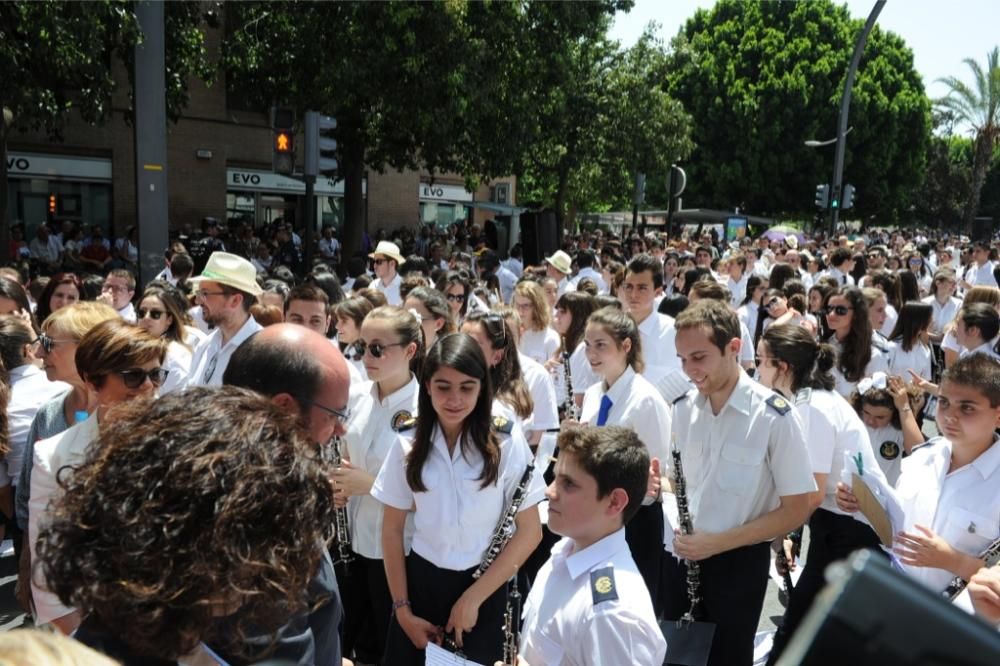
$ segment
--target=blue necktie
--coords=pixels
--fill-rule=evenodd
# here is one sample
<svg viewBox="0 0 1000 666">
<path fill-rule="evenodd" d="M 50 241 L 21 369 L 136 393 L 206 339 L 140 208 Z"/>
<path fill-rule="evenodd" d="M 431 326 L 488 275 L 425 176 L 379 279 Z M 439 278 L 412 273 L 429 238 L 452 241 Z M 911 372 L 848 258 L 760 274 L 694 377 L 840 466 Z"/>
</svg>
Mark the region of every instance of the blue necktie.
<svg viewBox="0 0 1000 666">
<path fill-rule="evenodd" d="M 613 404 L 611 400 L 607 395 L 603 395 L 601 399 L 596 426 L 604 426 L 607 422 L 610 410 Z"/>
</svg>

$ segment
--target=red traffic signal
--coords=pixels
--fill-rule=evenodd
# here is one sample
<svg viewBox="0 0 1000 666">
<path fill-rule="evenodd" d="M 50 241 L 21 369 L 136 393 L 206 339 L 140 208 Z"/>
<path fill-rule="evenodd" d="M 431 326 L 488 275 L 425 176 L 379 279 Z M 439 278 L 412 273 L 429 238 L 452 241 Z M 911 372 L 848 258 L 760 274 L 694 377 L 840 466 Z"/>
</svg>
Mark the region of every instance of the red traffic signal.
<svg viewBox="0 0 1000 666">
<path fill-rule="evenodd" d="M 278 153 L 289 154 L 294 153 L 294 136 L 291 132 L 285 131 L 275 131 L 274 136 L 274 141 L 273 146 L 274 152 Z"/>
</svg>

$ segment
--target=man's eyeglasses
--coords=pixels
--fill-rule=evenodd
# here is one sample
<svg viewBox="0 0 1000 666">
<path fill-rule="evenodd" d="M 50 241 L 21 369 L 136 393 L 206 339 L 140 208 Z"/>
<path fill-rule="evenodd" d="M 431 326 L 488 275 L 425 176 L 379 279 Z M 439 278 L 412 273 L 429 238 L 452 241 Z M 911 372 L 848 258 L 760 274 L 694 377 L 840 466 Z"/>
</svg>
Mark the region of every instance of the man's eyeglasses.
<svg viewBox="0 0 1000 666">
<path fill-rule="evenodd" d="M 841 305 L 836 306 L 827 306 L 824 310 L 827 315 L 846 316 L 853 308 Z"/>
<path fill-rule="evenodd" d="M 141 387 L 147 378 L 155 386 L 160 386 L 164 382 L 170 372 L 162 368 L 154 368 L 147 371 L 142 369 L 137 368 L 116 372 L 121 376 L 126 387 L 131 389 L 135 389 Z"/>
<path fill-rule="evenodd" d="M 140 308 L 136 310 L 138 320 L 141 320 L 147 318 L 147 316 L 155 321 L 161 320 L 166 311 L 151 309 L 147 310 L 147 309 Z"/>
<path fill-rule="evenodd" d="M 105 284 L 102 288 L 103 291 L 109 291 L 115 293 L 127 293 L 133 290 L 125 286 L 113 285 Z"/>
<path fill-rule="evenodd" d="M 349 409 L 339 410 L 327 407 L 316 402 L 311 402 L 312 406 L 316 407 L 325 412 L 336 419 L 342 424 L 346 426 L 348 421 L 350 420 L 351 413 Z"/>
<path fill-rule="evenodd" d="M 47 353 L 51 353 L 53 350 L 56 344 L 67 343 L 75 343 L 77 340 L 60 340 L 54 339 L 43 333 L 41 333 L 33 343 L 40 346 Z"/>
<path fill-rule="evenodd" d="M 386 260 L 385 259 L 375 258 L 377 259 L 373 259 L 373 264 L 376 265 L 380 265 L 386 262 Z"/>
<path fill-rule="evenodd" d="M 363 357 L 367 351 L 374 359 L 381 359 L 384 353 L 387 348 L 397 346 L 402 347 L 409 343 L 400 342 L 383 344 L 375 343 L 369 344 L 362 340 L 358 340 L 355 344 L 356 351 L 358 358 Z"/>
<path fill-rule="evenodd" d="M 449 301 L 459 303 L 464 302 L 465 298 L 465 294 L 447 294 L 445 298 Z"/>
</svg>

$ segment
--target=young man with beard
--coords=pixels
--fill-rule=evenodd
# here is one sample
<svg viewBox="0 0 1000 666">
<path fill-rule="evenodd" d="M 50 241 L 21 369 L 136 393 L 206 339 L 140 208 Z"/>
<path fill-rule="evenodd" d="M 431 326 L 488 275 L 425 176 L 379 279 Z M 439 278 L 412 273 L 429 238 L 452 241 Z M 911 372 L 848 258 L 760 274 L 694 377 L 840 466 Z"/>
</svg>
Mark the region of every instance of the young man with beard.
<svg viewBox="0 0 1000 666">
<path fill-rule="evenodd" d="M 222 378 L 232 353 L 248 338 L 262 328 L 248 312 L 262 291 L 256 280 L 256 271 L 252 263 L 239 256 L 223 252 L 214 252 L 201 275 L 190 280 L 197 290 L 197 298 L 204 321 L 215 328 L 194 350 L 189 374 L 185 386 L 204 385 L 222 385 Z"/>
</svg>

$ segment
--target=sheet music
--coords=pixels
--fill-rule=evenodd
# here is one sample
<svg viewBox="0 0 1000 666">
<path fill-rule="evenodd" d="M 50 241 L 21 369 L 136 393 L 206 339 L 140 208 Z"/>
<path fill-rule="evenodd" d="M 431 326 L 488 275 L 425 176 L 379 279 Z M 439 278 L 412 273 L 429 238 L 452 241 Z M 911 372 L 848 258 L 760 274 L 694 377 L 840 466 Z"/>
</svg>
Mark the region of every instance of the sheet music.
<svg viewBox="0 0 1000 666">
<path fill-rule="evenodd" d="M 468 660 L 433 643 L 429 643 L 425 651 L 425 662 L 426 666 L 453 666 L 457 665 L 468 666 L 485 666 L 474 661 Z"/>
</svg>

